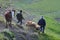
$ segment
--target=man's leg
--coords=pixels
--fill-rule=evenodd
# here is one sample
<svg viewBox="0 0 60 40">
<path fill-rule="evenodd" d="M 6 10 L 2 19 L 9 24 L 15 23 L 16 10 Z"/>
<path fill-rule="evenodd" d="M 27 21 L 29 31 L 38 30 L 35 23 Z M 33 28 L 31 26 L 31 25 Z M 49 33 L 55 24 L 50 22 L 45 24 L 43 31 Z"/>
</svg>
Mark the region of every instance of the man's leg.
<svg viewBox="0 0 60 40">
<path fill-rule="evenodd" d="M 42 27 L 41 25 L 40 30 L 42 33 Z"/>
<path fill-rule="evenodd" d="M 20 25 L 22 25 L 22 20 L 19 21 L 21 22 Z"/>
<path fill-rule="evenodd" d="M 42 33 L 44 33 L 45 27 L 44 25 L 43 28 Z"/>
<path fill-rule="evenodd" d="M 18 22 L 16 23 L 19 23 L 19 19 Z"/>
</svg>

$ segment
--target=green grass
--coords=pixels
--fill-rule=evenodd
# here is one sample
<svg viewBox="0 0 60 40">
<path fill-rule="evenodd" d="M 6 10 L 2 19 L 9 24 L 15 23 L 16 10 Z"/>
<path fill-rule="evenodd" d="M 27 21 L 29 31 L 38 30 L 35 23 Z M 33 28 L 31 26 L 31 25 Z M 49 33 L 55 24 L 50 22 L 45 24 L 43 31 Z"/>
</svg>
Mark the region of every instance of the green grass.
<svg viewBox="0 0 60 40">
<path fill-rule="evenodd" d="M 4 29 L 4 31 L 2 32 L 0 32 L 0 40 L 14 40 L 14 33 L 8 30 L 9 29 Z"/>
<path fill-rule="evenodd" d="M 60 10 L 60 0 L 43 0 L 41 1 L 41 0 L 37 0 L 38 2 L 31 3 L 30 5 L 29 2 L 32 2 L 31 0 L 28 0 L 28 1 L 26 0 L 23 1 L 21 0 L 14 3 L 17 4 L 17 6 L 20 6 L 21 7 L 22 6 L 23 7 L 24 6 L 24 8 L 39 9 L 44 11 L 47 11 L 48 12 L 50 11 L 51 12 L 51 11 L 57 11 Z M 30 1 L 28 2 L 28 1 Z M 34 1 L 34 0 L 33 1 Z"/>
<path fill-rule="evenodd" d="M 4 21 L 3 17 L 1 15 L 0 17 L 0 21 Z"/>
<path fill-rule="evenodd" d="M 4 36 L 1 32 L 0 34 L 0 40 L 3 40 L 4 38 Z"/>
<path fill-rule="evenodd" d="M 60 17 L 59 14 L 60 16 L 60 11 L 59 13 L 60 9 L 60 0 L 37 0 L 37 2 L 36 2 L 33 0 L 34 2 L 30 4 L 29 2 L 25 0 L 21 1 L 22 0 L 18 1 L 14 1 L 13 4 L 16 8 L 21 9 L 21 8 L 27 11 L 28 12 L 33 13 L 31 14 L 36 14 L 36 13 L 41 15 L 45 15 L 48 16 L 46 15 L 54 17 L 55 18 L 56 17 Z M 29 1 L 32 2 L 30 0 Z"/>
<path fill-rule="evenodd" d="M 53 19 L 46 17 L 46 21 L 47 23 L 46 28 L 46 32 L 47 34 L 52 36 L 58 39 L 60 39 L 59 36 L 60 38 L 60 31 L 59 27 L 60 29 L 60 24 L 58 23 Z"/>
<path fill-rule="evenodd" d="M 36 16 L 33 21 L 38 22 L 39 18 L 40 20 L 40 15 L 44 15 L 47 25 L 46 24 L 45 34 L 43 34 L 39 35 L 39 40 L 60 40 L 60 24 L 53 18 L 60 18 L 60 0 L 37 0 L 37 3 L 36 0 L 31 1 L 33 0 L 21 0 L 15 1 L 17 0 L 13 1 L 15 0 L 11 1 L 13 2 L 13 6 L 17 9 L 22 9 L 28 12 L 28 13 L 32 13 L 31 14 Z M 2 16 L 1 18 L 0 16 L 0 20 L 3 20 Z M 5 4 L 4 3 L 4 5 L 5 5 Z"/>
<path fill-rule="evenodd" d="M 40 40 L 60 40 L 60 25 L 57 21 L 52 18 L 48 16 L 44 16 L 46 21 L 46 25 L 45 34 L 42 34 L 38 37 L 40 37 Z M 33 20 L 36 22 L 40 19 L 39 15 L 37 14 L 35 15 L 38 15 L 38 17 Z"/>
</svg>

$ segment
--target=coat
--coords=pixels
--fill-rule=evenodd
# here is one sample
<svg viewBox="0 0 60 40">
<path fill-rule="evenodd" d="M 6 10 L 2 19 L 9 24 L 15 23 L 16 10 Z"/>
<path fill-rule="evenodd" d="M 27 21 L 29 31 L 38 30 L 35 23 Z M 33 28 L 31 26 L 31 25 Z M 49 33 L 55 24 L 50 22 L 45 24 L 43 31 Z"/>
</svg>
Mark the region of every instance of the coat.
<svg viewBox="0 0 60 40">
<path fill-rule="evenodd" d="M 45 20 L 43 18 L 38 21 L 38 25 L 43 26 L 47 25 L 46 24 Z"/>
<path fill-rule="evenodd" d="M 17 20 L 21 21 L 20 20 L 24 19 L 21 13 L 19 13 L 16 15 L 17 19 Z"/>
</svg>

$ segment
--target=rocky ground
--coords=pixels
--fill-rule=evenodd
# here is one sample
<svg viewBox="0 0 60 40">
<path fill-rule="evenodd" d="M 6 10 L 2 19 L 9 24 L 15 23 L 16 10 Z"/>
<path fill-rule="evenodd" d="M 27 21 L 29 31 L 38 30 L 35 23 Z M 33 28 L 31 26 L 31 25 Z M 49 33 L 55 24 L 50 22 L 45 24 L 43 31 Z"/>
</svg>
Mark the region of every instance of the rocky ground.
<svg viewBox="0 0 60 40">
<path fill-rule="evenodd" d="M 28 28 L 23 24 L 22 26 L 17 25 L 13 25 L 12 23 L 12 27 L 5 28 L 6 25 L 5 24 L 3 21 L 0 21 L 0 32 L 3 32 L 4 29 L 9 29 L 10 32 L 11 30 L 14 34 L 15 38 L 15 40 L 38 40 L 38 33 L 37 32 L 33 32 L 33 30 L 29 31 L 31 30 L 27 30 L 24 28 Z M 33 20 L 33 18 L 32 18 L 29 16 L 24 19 L 27 19 L 23 22 L 26 22 L 28 20 Z M 12 20 L 16 23 L 16 19 L 15 22 L 14 20 Z M 2 14 L 1 16 L 3 16 Z M 34 17 L 34 16 L 33 15 L 33 17 Z"/>
</svg>

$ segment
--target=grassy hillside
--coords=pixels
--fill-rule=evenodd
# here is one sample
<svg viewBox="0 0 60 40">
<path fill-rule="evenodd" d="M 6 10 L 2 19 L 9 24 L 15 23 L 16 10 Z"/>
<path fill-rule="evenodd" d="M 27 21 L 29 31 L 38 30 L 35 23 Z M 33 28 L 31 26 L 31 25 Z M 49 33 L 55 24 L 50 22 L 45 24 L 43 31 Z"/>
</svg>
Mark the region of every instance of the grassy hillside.
<svg viewBox="0 0 60 40">
<path fill-rule="evenodd" d="M 13 2 L 14 6 L 18 8 L 18 9 L 21 8 L 33 14 L 37 13 L 38 14 L 46 15 L 47 16 L 48 15 L 54 17 L 56 16 L 57 17 L 60 17 L 60 16 L 57 16 L 59 15 L 60 15 L 60 11 L 59 13 L 60 9 L 60 0 L 27 0 L 29 1 L 25 0 L 17 0 L 19 1 L 15 1 Z M 57 15 L 56 15 L 56 14 L 57 14 Z"/>
<path fill-rule="evenodd" d="M 43 34 L 39 35 L 39 40 L 60 40 L 60 24 L 53 18 L 60 18 L 60 0 L 13 0 L 11 1 L 13 5 L 16 9 L 22 9 L 29 13 L 31 13 L 31 14 L 36 16 L 33 21 L 37 22 L 40 18 L 40 15 L 44 15 L 45 19 L 47 23 L 45 31 L 45 34 Z M 1 18 L 0 16 L 0 21 L 2 19 L 3 20 L 2 16 Z M 1 0 L 0 0 L 0 4 L 1 2 Z M 7 4 L 2 4 L 5 5 Z"/>
<path fill-rule="evenodd" d="M 60 0 L 3 0 L 5 1 L 0 0 L 0 4 L 3 5 L 1 6 L 6 8 L 7 6 L 11 6 L 8 4 L 10 4 L 17 9 L 21 9 L 21 7 L 24 11 L 25 10 L 30 13 L 35 14 L 36 13 L 42 15 L 46 15 L 47 16 L 48 15 L 55 18 L 56 17 L 60 17 L 59 14 L 60 16 Z"/>
<path fill-rule="evenodd" d="M 60 31 L 59 31 L 60 29 L 59 28 L 60 28 L 60 24 L 55 21 L 54 18 L 60 17 L 59 15 L 60 15 L 60 12 L 59 11 L 60 11 L 60 0 L 38 0 L 36 1 L 36 0 L 18 0 L 18 1 L 14 1 L 13 3 L 16 8 L 21 8 L 32 14 L 32 15 L 35 15 L 37 18 L 34 19 L 35 22 L 37 22 L 38 19 L 40 18 L 40 15 L 45 15 L 45 18 L 47 23 L 47 26 L 46 26 L 46 35 L 45 36 L 43 36 L 43 38 L 41 38 L 41 40 L 48 40 L 49 38 L 46 35 L 51 36 L 51 38 L 50 38 L 52 40 L 54 39 L 54 40 L 57 40 L 60 39 L 59 37 L 60 37 Z M 48 16 L 46 17 L 46 16 Z M 45 38 L 45 37 L 47 37 Z M 38 16 L 37 16 L 38 15 Z M 42 37 L 42 36 L 41 36 Z M 46 38 L 47 38 L 47 39 Z"/>
<path fill-rule="evenodd" d="M 45 16 L 45 19 L 47 23 L 45 31 L 45 34 L 39 34 L 39 40 L 60 40 L 60 24 L 58 23 L 53 19 Z M 37 22 L 39 18 L 35 18 L 34 21 Z M 3 18 L 1 17 L 0 17 L 1 20 Z M 2 38 L 3 38 L 3 37 L 2 36 Z"/>
<path fill-rule="evenodd" d="M 60 30 L 59 27 L 60 29 L 60 24 L 58 24 L 55 20 L 50 18 L 46 18 L 47 26 L 46 31 L 48 35 L 51 35 L 56 38 L 59 38 L 60 34 Z"/>
<path fill-rule="evenodd" d="M 3 30 L 3 32 L 0 32 L 0 40 L 14 40 L 14 33 L 8 30 L 9 29 L 4 29 L 6 30 Z"/>
<path fill-rule="evenodd" d="M 45 34 L 40 35 L 41 40 L 60 40 L 60 24 L 55 20 L 54 19 L 47 16 L 45 16 L 46 23 L 47 23 L 45 31 Z M 40 19 L 39 15 L 35 17 L 38 17 L 33 20 L 36 22 L 39 20 L 39 17 Z M 37 14 L 36 13 L 36 15 L 37 15 Z M 42 38 L 41 39 L 41 37 L 42 37 Z"/>
</svg>

